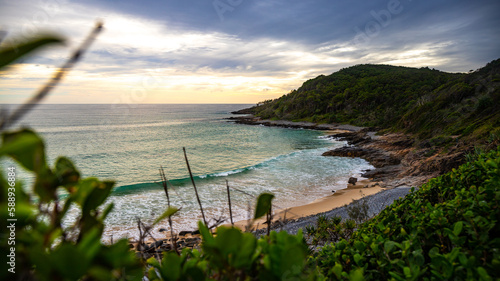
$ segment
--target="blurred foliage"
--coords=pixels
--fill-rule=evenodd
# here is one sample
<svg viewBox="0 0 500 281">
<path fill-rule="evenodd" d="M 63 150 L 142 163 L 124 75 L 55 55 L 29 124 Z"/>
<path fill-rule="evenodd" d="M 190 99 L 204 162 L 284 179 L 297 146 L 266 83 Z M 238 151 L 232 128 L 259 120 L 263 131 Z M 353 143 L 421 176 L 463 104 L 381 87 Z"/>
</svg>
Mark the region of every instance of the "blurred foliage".
<svg viewBox="0 0 500 281">
<path fill-rule="evenodd" d="M 173 252 L 165 254 L 161 261 L 153 257 L 148 260 L 149 267 L 148 276 L 149 280 L 317 280 L 319 276 L 316 271 L 306 268 L 306 259 L 309 252 L 301 231 L 296 235 L 291 235 L 283 231 L 279 233 L 272 231 L 269 236 L 257 238 L 251 233 L 244 233 L 240 229 L 221 226 L 217 228 L 215 237 L 203 223 L 199 222 L 199 228 L 202 238 L 201 251 L 188 249 L 184 249 L 179 256 Z M 271 210 L 272 195 L 264 193 L 260 196 L 256 206 L 256 218 L 260 217 Z"/>
<path fill-rule="evenodd" d="M 114 205 L 102 206 L 110 194 L 114 183 L 91 178 L 82 179 L 79 172 L 70 160 L 64 157 L 58 158 L 53 168 L 46 163 L 44 143 L 36 133 L 26 128 L 18 131 L 3 133 L 0 157 L 14 159 L 21 166 L 35 175 L 35 181 L 32 192 L 25 192 L 20 183 L 15 181 L 16 172 L 14 167 L 8 167 L 7 178 L 0 174 L 0 181 L 2 189 L 0 201 L 0 220 L 15 219 L 15 245 L 9 244 L 10 232 L 2 232 L 0 239 L 0 248 L 3 253 L 10 253 L 10 246 L 15 248 L 14 275 L 7 270 L 11 268 L 8 255 L 2 255 L 2 263 L 0 276 L 2 280 L 141 280 L 145 269 L 150 280 L 245 280 L 249 278 L 256 280 L 280 280 L 288 278 L 314 278 L 314 271 L 306 271 L 306 260 L 308 249 L 301 233 L 294 235 L 273 232 L 268 236 L 257 239 L 252 233 L 244 233 L 237 228 L 218 227 L 215 237 L 201 221 L 199 227 L 203 240 L 201 253 L 197 250 L 184 249 L 180 255 L 174 251 L 165 253 L 160 261 L 154 258 L 149 259 L 145 268 L 138 257 L 129 248 L 127 240 L 121 240 L 111 245 L 105 245 L 101 242 L 105 219 Z M 262 194 L 257 201 L 255 219 L 270 211 L 273 194 Z M 71 225 L 65 227 L 63 223 L 72 205 L 77 206 L 80 211 L 77 217 Z M 156 223 L 175 214 L 179 209 L 170 208 L 155 221 Z M 68 195 L 64 199 L 60 198 L 61 191 Z"/>
<path fill-rule="evenodd" d="M 123 279 L 140 280 L 142 275 L 142 268 L 135 256 L 129 249 L 127 240 L 121 240 L 112 245 L 105 245 L 101 243 L 104 221 L 113 206 L 102 206 L 112 190 L 114 183 L 93 178 L 81 178 L 79 172 L 70 160 L 64 157 L 59 157 L 52 168 L 48 166 L 46 159 L 44 144 L 41 138 L 31 130 L 24 129 L 14 132 L 6 132 L 2 134 L 2 144 L 0 148 L 0 157 L 13 159 L 21 166 L 35 175 L 35 182 L 31 192 L 26 192 L 16 177 L 17 173 L 15 166 L 3 167 L 0 176 L 2 191 L 0 199 L 0 220 L 15 219 L 13 232 L 2 231 L 0 237 L 0 248 L 3 253 L 11 253 L 11 247 L 15 249 L 15 262 L 9 265 L 11 259 L 2 254 L 0 270 L 0 280 L 119 280 Z M 71 206 L 76 206 L 80 211 L 71 226 L 63 226 L 62 222 L 66 219 Z M 7 270 L 15 265 L 15 275 Z M 68 194 L 64 200 L 59 198 L 61 193 Z M 7 170 L 7 179 L 2 175 Z"/>
<path fill-rule="evenodd" d="M 257 203 L 255 211 L 254 219 L 256 219 L 260 218 L 270 211 L 272 205 L 272 201 L 274 197 L 274 195 L 267 193 L 264 193 L 260 194 L 257 200 Z"/>
<path fill-rule="evenodd" d="M 418 138 L 425 139 L 437 135 L 465 135 L 475 139 L 488 137 L 491 130 L 499 134 L 500 114 L 500 89 L 500 58 L 474 72 L 468 74 L 454 73 L 447 73 L 427 68 L 413 68 L 384 65 L 359 65 L 343 69 L 328 76 L 321 75 L 304 83 L 301 87 L 277 99 L 262 102 L 250 110 L 254 114 L 265 119 L 279 119 L 325 123 L 346 123 L 362 126 L 372 126 L 415 134 Z"/>
<path fill-rule="evenodd" d="M 0 198 L 0 221 L 7 222 L 8 230 L 0 232 L 0 247 L 2 254 L 0 260 L 0 280 L 138 280 L 142 278 L 143 269 L 139 261 L 129 249 L 127 240 L 121 240 L 112 245 L 103 245 L 101 240 L 105 219 L 114 205 L 102 206 L 112 190 L 114 183 L 93 178 L 81 178 L 80 173 L 68 158 L 59 157 L 52 168 L 47 164 L 44 143 L 36 133 L 28 129 L 22 129 L 15 131 L 3 132 L 1 136 L 0 159 L 10 159 L 18 164 L 7 167 L 1 167 L 0 178 L 1 193 Z M 11 44 L 0 49 L 0 68 L 5 67 L 26 55 L 45 46 L 65 41 L 57 36 L 41 36 L 15 45 Z M 33 174 L 35 179 L 32 187 L 24 188 L 18 178 L 16 167 L 21 167 Z M 80 211 L 70 226 L 63 226 L 62 222 L 68 219 L 68 212 L 72 206 L 76 206 Z M 61 199 L 61 194 L 65 194 L 65 199 Z"/>
<path fill-rule="evenodd" d="M 0 201 L 0 220 L 15 218 L 15 267 L 17 280 L 140 280 L 146 269 L 149 280 L 321 280 L 325 278 L 344 280 L 432 280 L 493 280 L 500 277 L 496 268 L 500 263 L 500 208 L 500 148 L 494 151 L 475 155 L 474 160 L 443 176 L 433 179 L 418 190 L 414 190 L 404 199 L 397 201 L 372 219 L 364 223 L 355 231 L 356 224 L 352 219 L 342 223 L 340 218 L 320 218 L 317 229 L 307 231 L 324 240 L 334 242 L 311 256 L 300 231 L 296 236 L 281 231 L 259 238 L 235 228 L 219 227 L 214 236 L 204 224 L 198 224 L 203 241 L 200 250 L 184 249 L 182 253 L 166 252 L 161 259 L 149 258 L 145 269 L 125 240 L 107 246 L 101 243 L 104 220 L 113 206 L 101 206 L 110 193 L 113 183 L 90 178 L 82 179 L 79 172 L 67 158 L 60 157 L 52 168 L 46 164 L 43 142 L 34 132 L 24 129 L 3 134 L 0 156 L 9 157 L 36 175 L 34 197 L 24 191 L 19 182 L 13 181 L 16 171 L 8 167 L 7 178 L 0 174 L 2 190 Z M 72 225 L 65 227 L 61 224 L 72 204 L 82 210 Z M 6 255 L 2 255 L 1 280 L 13 280 Z M 9 232 L 1 232 L 0 245 L 3 253 L 10 253 Z M 156 222 L 173 215 L 178 209 L 170 208 Z M 260 212 L 267 213 L 271 205 L 260 200 Z M 9 210 L 12 197 L 15 193 L 15 211 Z M 67 199 L 60 199 L 58 189 L 68 193 Z"/>
<path fill-rule="evenodd" d="M 41 35 L 39 36 L 28 40 L 24 40 L 23 42 L 15 44 L 9 44 L 4 47 L 0 48 L 0 68 L 5 67 L 10 64 L 14 62 L 24 56 L 38 50 L 42 47 L 55 44 L 60 44 L 64 43 L 64 39 L 59 36 L 55 35 Z"/>
</svg>

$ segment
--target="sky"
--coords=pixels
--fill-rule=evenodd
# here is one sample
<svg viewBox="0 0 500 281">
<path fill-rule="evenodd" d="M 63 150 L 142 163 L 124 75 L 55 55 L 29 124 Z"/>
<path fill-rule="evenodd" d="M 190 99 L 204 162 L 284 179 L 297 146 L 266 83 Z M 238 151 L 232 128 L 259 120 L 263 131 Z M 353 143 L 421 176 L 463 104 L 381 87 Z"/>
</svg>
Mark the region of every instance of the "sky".
<svg viewBox="0 0 500 281">
<path fill-rule="evenodd" d="M 265 0 L 89 0 L 83 1 L 61 0 L 0 0 L 0 47 L 8 46 L 44 32 L 56 33 L 66 38 L 66 45 L 49 47 L 21 60 L 7 70 L 0 71 L 0 103 L 22 103 L 50 78 L 87 36 L 97 21 L 104 22 L 104 29 L 81 60 L 44 102 L 49 103 L 240 103 L 251 104 L 279 97 L 299 87 L 307 80 L 322 74 L 327 75 L 346 67 L 361 64 L 387 64 L 414 67 L 428 67 L 450 72 L 467 72 L 481 67 L 500 56 L 500 0 L 463 1 L 459 0 L 364 0 Z"/>
</svg>

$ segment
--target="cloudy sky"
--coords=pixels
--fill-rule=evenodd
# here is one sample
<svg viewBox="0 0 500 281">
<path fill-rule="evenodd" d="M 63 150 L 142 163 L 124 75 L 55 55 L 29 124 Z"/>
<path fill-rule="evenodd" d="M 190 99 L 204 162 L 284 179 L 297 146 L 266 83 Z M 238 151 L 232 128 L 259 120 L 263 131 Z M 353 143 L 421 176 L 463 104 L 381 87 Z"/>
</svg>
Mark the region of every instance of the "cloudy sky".
<svg viewBox="0 0 500 281">
<path fill-rule="evenodd" d="M 428 67 L 450 72 L 464 72 L 481 67 L 500 56 L 500 0 L 463 1 L 459 0 L 309 0 L 147 0 L 143 1 L 121 0 L 0 0 L 0 37 L 4 37 L 2 44 L 6 46 L 18 40 L 49 31 L 60 34 L 68 40 L 65 46 L 49 48 L 23 60 L 14 67 L 0 73 L 0 103 L 20 103 L 52 75 L 89 33 L 97 20 L 102 20 L 105 28 L 86 55 L 45 102 L 50 103 L 253 103 L 280 96 L 298 87 L 306 80 L 321 74 L 329 74 L 345 67 L 365 63 Z"/>
</svg>

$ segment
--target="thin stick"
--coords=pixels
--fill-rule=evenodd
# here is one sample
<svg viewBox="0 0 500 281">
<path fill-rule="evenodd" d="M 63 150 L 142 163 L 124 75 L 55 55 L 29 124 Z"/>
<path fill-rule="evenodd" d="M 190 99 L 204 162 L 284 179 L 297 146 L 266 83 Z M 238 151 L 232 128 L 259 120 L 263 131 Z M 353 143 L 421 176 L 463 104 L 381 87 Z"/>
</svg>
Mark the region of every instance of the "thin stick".
<svg viewBox="0 0 500 281">
<path fill-rule="evenodd" d="M 136 246 L 136 250 L 141 252 L 142 255 L 142 246 L 144 237 L 143 236 L 141 225 L 140 219 L 141 218 L 137 217 L 137 223 L 139 231 L 139 240 Z"/>
<path fill-rule="evenodd" d="M 81 45 L 72 55 L 65 63 L 54 75 L 32 98 L 22 105 L 10 115 L 7 119 L 3 120 L 0 124 L 0 130 L 5 129 L 13 124 L 42 100 L 50 91 L 54 89 L 59 82 L 63 79 L 66 74 L 78 61 L 82 57 L 83 53 L 87 50 L 95 39 L 97 35 L 102 31 L 103 25 L 101 22 L 98 22 L 95 27 L 89 35 Z"/>
<path fill-rule="evenodd" d="M 140 239 L 143 240 L 148 235 L 153 239 L 154 243 L 153 242 L 153 247 L 149 248 L 148 251 L 152 248 L 155 250 L 155 254 L 158 260 L 160 260 L 160 258 L 157 250 L 161 248 L 161 245 L 158 245 L 157 242 L 158 242 L 154 237 L 151 232 L 152 228 L 149 226 L 147 226 L 138 219 L 139 227 L 142 225 L 143 231 L 143 235 L 144 237 Z M 142 256 L 145 261 L 145 252 L 144 254 L 145 246 L 142 253 Z"/>
<path fill-rule="evenodd" d="M 231 199 L 230 194 L 230 190 L 229 185 L 227 179 L 226 182 L 227 192 L 228 198 L 229 210 L 230 216 L 230 220 L 233 227 L 234 227 L 233 217 L 232 212 Z"/>
<path fill-rule="evenodd" d="M 170 208 L 170 202 L 168 190 L 167 179 L 162 166 L 160 166 L 160 175 L 162 179 L 162 182 L 167 199 L 168 208 Z M 175 236 L 174 238 L 173 227 L 173 223 L 170 215 L 168 218 L 169 225 L 170 227 L 172 246 L 177 254 L 179 254 L 178 251 Z"/>
<path fill-rule="evenodd" d="M 206 221 L 203 209 L 198 193 L 192 173 L 187 156 L 185 147 L 183 147 L 183 151 L 184 153 L 185 159 L 190 176 L 195 192 L 198 203 L 200 207 L 201 212 L 204 224 L 208 227 L 208 225 Z"/>
<path fill-rule="evenodd" d="M 267 222 L 268 223 L 267 230 L 267 234 L 269 237 L 270 233 L 271 226 L 272 216 L 272 205 L 271 203 L 269 210 L 267 217 L 268 217 Z"/>
<path fill-rule="evenodd" d="M 284 214 L 283 221 L 281 225 L 280 230 L 281 232 L 283 229 L 283 227 L 286 223 L 286 217 L 288 209 L 285 209 Z"/>
<path fill-rule="evenodd" d="M 170 208 L 170 202 L 168 190 L 167 182 L 163 167 L 161 165 L 159 171 L 162 179 L 162 183 L 167 199 L 168 208 Z"/>
<path fill-rule="evenodd" d="M 247 215 L 247 225 L 245 227 L 245 232 L 251 232 L 254 220 L 253 220 L 251 215 L 252 213 L 252 208 L 250 202 L 248 202 Z"/>
</svg>

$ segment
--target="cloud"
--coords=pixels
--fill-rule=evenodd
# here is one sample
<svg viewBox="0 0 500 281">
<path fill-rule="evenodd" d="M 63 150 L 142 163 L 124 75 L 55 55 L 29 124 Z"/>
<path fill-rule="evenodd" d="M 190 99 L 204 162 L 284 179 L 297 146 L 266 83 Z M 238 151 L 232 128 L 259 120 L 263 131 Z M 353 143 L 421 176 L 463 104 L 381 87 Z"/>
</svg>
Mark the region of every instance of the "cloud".
<svg viewBox="0 0 500 281">
<path fill-rule="evenodd" d="M 317 0 L 311 1 L 285 0 L 219 0 L 231 6 L 226 10 L 217 10 L 213 1 L 200 0 L 172 1 L 147 0 L 140 3 L 131 0 L 111 1 L 90 0 L 80 4 L 64 0 L 49 0 L 38 2 L 0 0 L 0 30 L 7 30 L 9 34 L 4 43 L 16 33 L 26 37 L 43 29 L 52 30 L 65 35 L 69 40 L 67 47 L 42 52 L 24 61 L 9 78 L 0 80 L 0 87 L 19 94 L 15 97 L 10 95 L 8 101 L 20 101 L 29 95 L 26 85 L 33 85 L 51 76 L 43 68 L 52 70 L 63 63 L 70 53 L 85 37 L 97 18 L 105 21 L 105 30 L 57 91 L 63 93 L 49 102 L 71 101 L 73 95 L 80 102 L 111 102 L 135 98 L 135 102 L 182 102 L 182 96 L 188 102 L 256 102 L 281 95 L 301 85 L 304 80 L 323 74 L 328 74 L 348 66 L 365 63 L 380 63 L 420 67 L 428 66 L 447 71 L 466 71 L 477 68 L 498 57 L 500 20 L 496 13 L 500 6 L 498 1 L 460 1 L 444 0 L 435 2 L 402 0 L 376 0 L 372 1 L 350 0 Z"/>
</svg>

